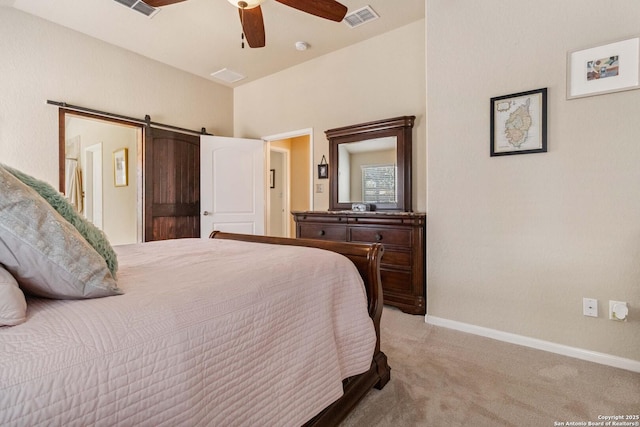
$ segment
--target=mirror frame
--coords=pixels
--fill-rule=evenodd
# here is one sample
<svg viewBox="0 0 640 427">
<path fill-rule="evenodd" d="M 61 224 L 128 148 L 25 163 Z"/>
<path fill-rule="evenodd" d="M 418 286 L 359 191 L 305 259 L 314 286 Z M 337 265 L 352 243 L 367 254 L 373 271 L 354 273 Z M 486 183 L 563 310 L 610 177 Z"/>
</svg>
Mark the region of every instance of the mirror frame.
<svg viewBox="0 0 640 427">
<path fill-rule="evenodd" d="M 412 168 L 412 130 L 416 116 L 402 116 L 394 118 L 381 120 L 332 129 L 325 131 L 329 144 L 330 199 L 329 204 L 329 210 L 352 210 L 352 202 L 340 203 L 338 197 L 338 148 L 340 144 L 379 138 L 396 136 L 397 140 L 396 145 L 397 185 L 397 192 L 396 203 L 382 204 L 375 205 L 375 211 L 412 211 L 412 188 L 411 184 Z"/>
</svg>

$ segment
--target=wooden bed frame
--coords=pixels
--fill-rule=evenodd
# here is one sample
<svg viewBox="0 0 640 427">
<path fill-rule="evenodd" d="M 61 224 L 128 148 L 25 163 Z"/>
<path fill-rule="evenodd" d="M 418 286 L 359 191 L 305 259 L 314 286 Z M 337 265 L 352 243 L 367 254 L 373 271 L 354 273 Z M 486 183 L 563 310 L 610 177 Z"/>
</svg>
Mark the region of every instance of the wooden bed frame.
<svg viewBox="0 0 640 427">
<path fill-rule="evenodd" d="M 226 239 L 271 244 L 313 247 L 340 253 L 348 258 L 354 263 L 363 279 L 366 288 L 368 300 L 368 312 L 374 323 L 377 339 L 375 350 L 369 371 L 347 379 L 343 381 L 344 395 L 305 424 L 305 427 L 312 426 L 334 426 L 343 420 L 372 387 L 382 389 L 390 379 L 390 368 L 387 363 L 387 357 L 380 349 L 380 322 L 383 305 L 383 299 L 380 275 L 380 261 L 383 251 L 383 247 L 380 243 L 362 244 L 305 239 L 296 239 L 229 233 L 213 231 L 209 238 Z"/>
</svg>

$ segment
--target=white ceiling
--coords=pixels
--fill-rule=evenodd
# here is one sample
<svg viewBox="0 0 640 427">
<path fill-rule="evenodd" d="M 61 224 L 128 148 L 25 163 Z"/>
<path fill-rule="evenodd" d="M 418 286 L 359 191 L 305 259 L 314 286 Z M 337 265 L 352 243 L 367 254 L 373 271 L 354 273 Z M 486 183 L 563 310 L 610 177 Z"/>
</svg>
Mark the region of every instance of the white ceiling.
<svg viewBox="0 0 640 427">
<path fill-rule="evenodd" d="M 231 87 L 237 86 L 411 23 L 424 18 L 425 0 L 342 0 L 341 3 L 348 7 L 350 13 L 369 4 L 381 18 L 355 28 L 349 28 L 344 22 L 337 23 L 312 16 L 272 0 L 265 1 L 262 5 L 266 34 L 266 47 L 257 49 L 241 48 L 241 28 L 237 9 L 226 0 L 189 0 L 163 8 L 151 19 L 112 0 L 0 0 L 0 4 L 18 9 L 191 73 Z M 228 84 L 213 78 L 210 74 L 226 67 L 248 77 L 234 84 Z M 311 46 L 307 51 L 295 50 L 295 41 L 305 41 Z"/>
</svg>

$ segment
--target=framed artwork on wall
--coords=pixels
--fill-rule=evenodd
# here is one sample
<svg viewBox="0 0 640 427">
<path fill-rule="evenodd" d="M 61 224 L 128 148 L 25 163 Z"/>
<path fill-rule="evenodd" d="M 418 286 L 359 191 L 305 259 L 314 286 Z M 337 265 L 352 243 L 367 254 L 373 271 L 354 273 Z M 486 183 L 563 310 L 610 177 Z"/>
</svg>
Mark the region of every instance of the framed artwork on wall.
<svg viewBox="0 0 640 427">
<path fill-rule="evenodd" d="M 534 90 L 491 98 L 490 149 L 490 156 L 537 153 L 547 151 L 547 87 Z"/>
<path fill-rule="evenodd" d="M 275 188 L 275 169 L 270 169 L 270 188 Z"/>
<path fill-rule="evenodd" d="M 328 164 L 324 155 L 323 154 L 320 164 L 318 164 L 318 179 L 328 179 Z"/>
<path fill-rule="evenodd" d="M 569 52 L 567 56 L 567 99 L 571 99 L 589 96 L 598 95 L 640 88 L 640 37 L 628 39 L 588 48 Z"/>
<path fill-rule="evenodd" d="M 114 168 L 114 185 L 117 187 L 128 186 L 128 161 L 127 156 L 128 152 L 127 148 L 122 148 L 117 150 L 113 152 Z"/>
</svg>

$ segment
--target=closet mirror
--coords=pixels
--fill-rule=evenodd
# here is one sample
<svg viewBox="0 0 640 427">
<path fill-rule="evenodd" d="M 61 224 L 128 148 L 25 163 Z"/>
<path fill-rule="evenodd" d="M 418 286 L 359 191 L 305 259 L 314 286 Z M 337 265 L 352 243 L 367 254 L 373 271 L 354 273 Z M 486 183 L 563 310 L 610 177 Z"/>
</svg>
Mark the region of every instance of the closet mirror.
<svg viewBox="0 0 640 427">
<path fill-rule="evenodd" d="M 81 112 L 59 109 L 59 188 L 78 212 L 106 234 L 111 244 L 115 245 L 142 242 L 142 212 L 140 195 L 141 179 L 139 164 L 141 159 L 139 155 L 142 138 L 142 127 Z M 116 154 L 122 154 L 121 163 L 127 169 L 120 171 L 127 181 L 119 182 L 117 176 Z"/>
<path fill-rule="evenodd" d="M 411 169 L 412 161 L 412 132 L 415 116 L 403 116 L 395 118 L 376 121 L 327 130 L 325 132 L 329 141 L 330 197 L 330 210 L 352 210 L 352 203 L 366 203 L 373 210 L 412 211 Z"/>
</svg>

